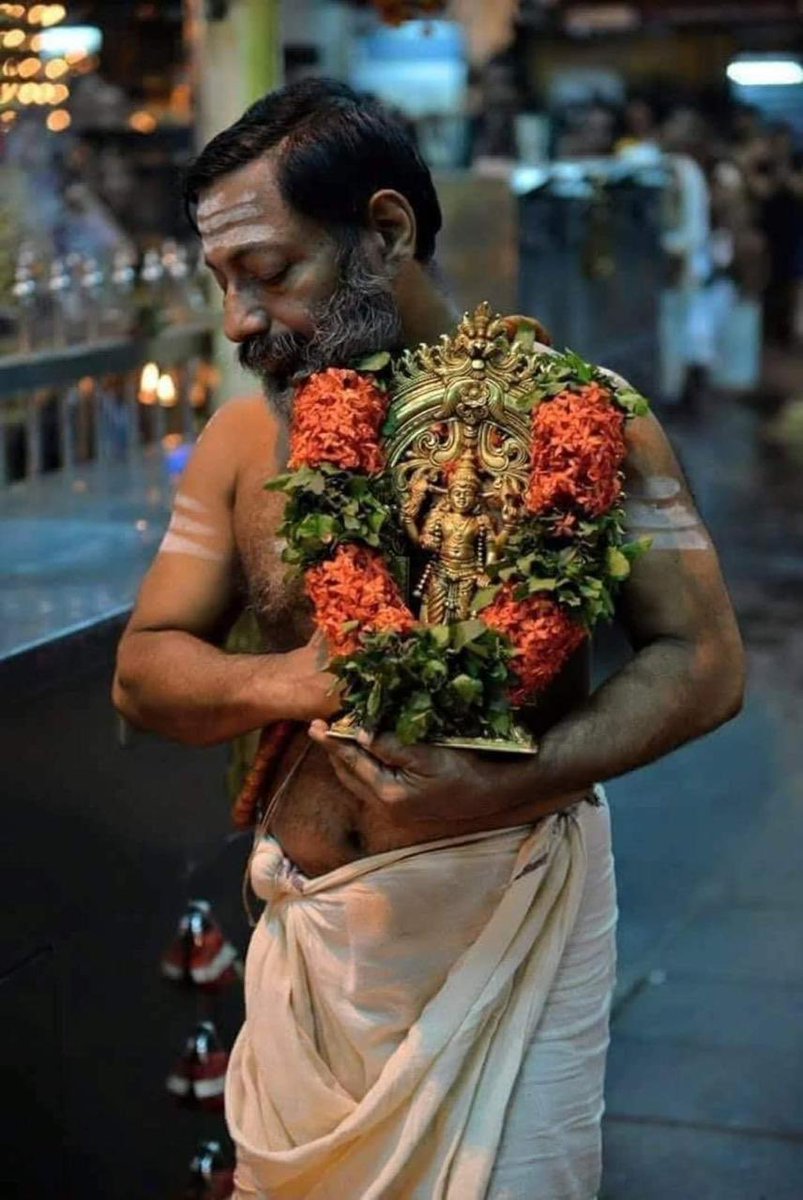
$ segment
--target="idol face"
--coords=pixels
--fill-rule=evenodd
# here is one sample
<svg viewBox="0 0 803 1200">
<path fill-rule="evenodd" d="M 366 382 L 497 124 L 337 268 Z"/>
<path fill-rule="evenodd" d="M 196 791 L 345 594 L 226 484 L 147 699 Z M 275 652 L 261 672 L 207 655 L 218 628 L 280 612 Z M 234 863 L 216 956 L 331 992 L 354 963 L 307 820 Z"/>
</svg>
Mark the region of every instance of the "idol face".
<svg viewBox="0 0 803 1200">
<path fill-rule="evenodd" d="M 475 484 L 469 481 L 458 481 L 451 486 L 448 491 L 449 500 L 454 510 L 459 513 L 466 514 L 474 511 L 479 499 L 479 489 Z"/>
<path fill-rule="evenodd" d="M 393 289 L 393 273 L 359 226 L 338 235 L 294 212 L 283 199 L 276 181 L 274 159 L 265 155 L 215 182 L 201 194 L 197 216 L 206 261 L 224 296 L 224 333 L 239 346 L 240 364 L 260 377 L 271 400 L 283 410 L 288 410 L 287 387 L 328 366 L 346 366 L 379 349 L 396 350 L 403 344 L 402 322 Z"/>
</svg>

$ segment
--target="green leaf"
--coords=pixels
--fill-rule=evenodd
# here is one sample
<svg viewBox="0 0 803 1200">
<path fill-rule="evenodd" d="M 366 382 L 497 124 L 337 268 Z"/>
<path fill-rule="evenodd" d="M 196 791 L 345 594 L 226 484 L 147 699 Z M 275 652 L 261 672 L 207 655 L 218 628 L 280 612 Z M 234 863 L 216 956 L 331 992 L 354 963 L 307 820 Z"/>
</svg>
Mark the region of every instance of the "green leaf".
<svg viewBox="0 0 803 1200">
<path fill-rule="evenodd" d="M 487 631 L 487 626 L 480 620 L 474 619 L 457 623 L 454 628 L 453 643 L 455 649 L 460 650 L 483 636 Z"/>
<path fill-rule="evenodd" d="M 519 346 L 526 352 L 532 352 L 535 344 L 535 329 L 531 326 L 523 323 L 517 327 L 515 335 L 515 344 Z"/>
<path fill-rule="evenodd" d="M 282 491 L 286 489 L 288 482 L 292 477 L 286 474 L 284 474 L 267 481 L 264 485 L 264 490 L 271 491 Z"/>
<path fill-rule="evenodd" d="M 376 721 L 381 712 L 382 702 L 382 688 L 380 684 L 375 683 L 368 696 L 366 708 L 366 714 L 371 721 Z"/>
<path fill-rule="evenodd" d="M 426 684 L 430 687 L 441 684 L 447 678 L 448 672 L 446 665 L 443 661 L 436 659 L 431 659 L 420 668 L 420 675 L 422 682 Z"/>
<path fill-rule="evenodd" d="M 430 723 L 429 714 L 412 712 L 408 709 L 404 709 L 399 716 L 395 725 L 395 732 L 401 743 L 408 745 L 423 741 L 426 737 Z"/>
<path fill-rule="evenodd" d="M 432 625 L 427 627 L 427 631 L 431 639 L 437 648 L 441 649 L 445 649 L 449 646 L 451 639 L 451 631 L 449 626 L 441 624 L 439 625 Z"/>
<path fill-rule="evenodd" d="M 355 365 L 354 369 L 358 371 L 371 372 L 378 372 L 384 369 L 391 361 L 391 354 L 386 351 L 380 351 L 367 356 L 359 360 Z"/>
<path fill-rule="evenodd" d="M 501 738 L 509 738 L 512 734 L 514 723 L 511 711 L 497 711 L 490 713 L 488 719 L 491 730 L 497 736 Z"/>
<path fill-rule="evenodd" d="M 632 563 L 651 549 L 653 542 L 653 538 L 648 536 L 644 536 L 621 545 L 621 551 L 628 559 Z"/>
<path fill-rule="evenodd" d="M 475 594 L 472 603 L 472 608 L 475 613 L 480 612 L 491 604 L 496 598 L 500 590 L 500 585 L 496 584 L 478 590 Z"/>
<path fill-rule="evenodd" d="M 631 568 L 629 559 L 621 550 L 615 547 L 609 547 L 606 556 L 606 567 L 608 572 L 613 579 L 617 581 L 622 581 L 628 578 Z"/>
<path fill-rule="evenodd" d="M 317 496 L 322 495 L 326 487 L 326 479 L 323 473 L 319 471 L 317 472 L 310 472 L 308 480 L 305 483 L 306 490 Z"/>
<path fill-rule="evenodd" d="M 483 687 L 481 681 L 466 674 L 460 674 L 450 681 L 449 687 L 459 698 L 464 704 L 469 705 L 481 700 L 483 695 Z"/>
<path fill-rule="evenodd" d="M 567 350 L 563 357 L 565 362 L 581 382 L 586 383 L 592 382 L 593 378 L 593 367 L 573 351 Z"/>
<path fill-rule="evenodd" d="M 614 392 L 617 403 L 630 415 L 642 417 L 648 415 L 650 410 L 650 406 L 647 399 L 630 386 L 626 388 L 615 388 Z"/>
</svg>

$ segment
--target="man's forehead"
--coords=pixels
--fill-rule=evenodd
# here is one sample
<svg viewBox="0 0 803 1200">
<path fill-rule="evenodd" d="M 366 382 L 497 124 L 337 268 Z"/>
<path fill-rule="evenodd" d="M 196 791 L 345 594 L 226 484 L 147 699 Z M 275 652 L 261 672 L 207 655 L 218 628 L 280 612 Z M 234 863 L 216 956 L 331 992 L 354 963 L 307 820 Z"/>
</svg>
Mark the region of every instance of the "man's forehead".
<svg viewBox="0 0 803 1200">
<path fill-rule="evenodd" d="M 270 166 L 263 160 L 259 160 L 215 181 L 201 193 L 196 214 L 199 230 L 204 239 L 243 225 L 268 222 L 273 226 L 287 214 Z"/>
</svg>

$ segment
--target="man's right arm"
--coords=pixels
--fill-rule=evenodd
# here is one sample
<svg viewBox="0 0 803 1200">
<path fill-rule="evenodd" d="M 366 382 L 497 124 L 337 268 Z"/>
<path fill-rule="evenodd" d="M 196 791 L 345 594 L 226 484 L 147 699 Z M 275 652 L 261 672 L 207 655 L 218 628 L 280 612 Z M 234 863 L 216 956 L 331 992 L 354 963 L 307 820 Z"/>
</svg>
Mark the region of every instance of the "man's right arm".
<svg viewBox="0 0 803 1200">
<path fill-rule="evenodd" d="M 326 649 L 317 642 L 287 654 L 228 654 L 220 647 L 238 608 L 237 582 L 239 566 L 232 521 L 238 461 L 254 436 L 253 407 L 246 401 L 226 405 L 208 425 L 181 480 L 167 534 L 141 588 L 136 606 L 120 644 L 112 695 L 116 709 L 133 725 L 191 745 L 215 745 L 279 719 L 310 720 L 317 716 L 331 715 L 339 708 L 332 677 L 322 670 Z"/>
</svg>

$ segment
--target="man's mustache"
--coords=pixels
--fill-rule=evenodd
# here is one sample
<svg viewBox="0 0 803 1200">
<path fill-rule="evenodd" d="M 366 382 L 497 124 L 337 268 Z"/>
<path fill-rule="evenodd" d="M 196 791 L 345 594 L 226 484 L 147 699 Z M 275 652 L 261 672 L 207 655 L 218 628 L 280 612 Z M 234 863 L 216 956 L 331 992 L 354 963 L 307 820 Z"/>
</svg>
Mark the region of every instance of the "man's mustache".
<svg viewBox="0 0 803 1200">
<path fill-rule="evenodd" d="M 308 340 L 297 334 L 284 332 L 277 335 L 264 333 L 251 335 L 241 343 L 238 352 L 238 358 L 241 366 L 246 370 L 262 375 L 267 373 L 280 375 L 291 372 L 303 357 Z"/>
</svg>

